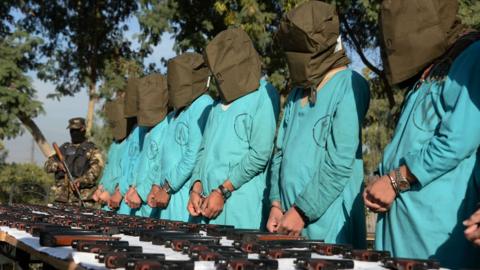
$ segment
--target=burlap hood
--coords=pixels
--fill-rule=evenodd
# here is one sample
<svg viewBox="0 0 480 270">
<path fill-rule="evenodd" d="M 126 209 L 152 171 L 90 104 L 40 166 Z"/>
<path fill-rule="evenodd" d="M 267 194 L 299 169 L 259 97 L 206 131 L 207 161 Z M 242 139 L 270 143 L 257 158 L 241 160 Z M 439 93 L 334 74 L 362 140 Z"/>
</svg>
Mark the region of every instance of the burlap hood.
<svg viewBox="0 0 480 270">
<path fill-rule="evenodd" d="M 112 131 L 113 136 L 116 141 L 120 141 L 124 139 L 127 135 L 127 121 L 124 116 L 124 102 L 125 102 L 123 97 L 118 97 L 111 101 L 110 101 L 105 104 L 105 112 L 107 120 L 107 123 L 110 127 Z"/>
<path fill-rule="evenodd" d="M 457 0 L 383 0 L 380 14 L 382 40 L 383 44 L 382 49 L 387 77 L 392 84 L 396 84 L 408 80 L 423 70 L 437 58 L 444 54 L 447 50 L 460 36 L 463 32 L 465 28 L 456 17 L 458 9 L 458 5 Z"/>
<path fill-rule="evenodd" d="M 135 78 L 132 78 L 127 81 L 127 83 L 125 91 L 125 98 L 124 115 L 126 118 L 135 117 L 137 116 L 138 110 L 138 85 L 139 79 Z"/>
<path fill-rule="evenodd" d="M 331 69 L 342 66 L 347 65 L 349 61 L 342 47 L 338 46 L 338 42 L 340 33 L 339 20 L 337 15 L 335 6 L 319 1 L 309 1 L 297 7 L 286 14 L 281 21 L 277 35 L 278 41 L 281 45 L 286 55 L 287 61 L 289 67 L 291 84 L 294 87 L 310 88 L 315 90 L 325 76 Z"/>
<path fill-rule="evenodd" d="M 138 102 L 139 106 L 137 118 L 139 126 L 153 127 L 164 119 L 168 111 L 168 96 L 167 81 L 164 75 L 158 74 L 150 74 L 140 79 L 138 85 Z"/>
<path fill-rule="evenodd" d="M 178 109 L 189 106 L 194 100 L 207 91 L 207 84 L 209 73 L 208 69 L 201 54 L 195 53 L 185 53 L 168 61 L 168 71 L 167 76 L 169 100 L 170 104 L 176 109 Z"/>
<path fill-rule="evenodd" d="M 212 74 L 219 89 L 220 96 L 224 102 L 229 103 L 245 95 L 258 89 L 261 76 L 261 63 L 259 55 L 255 49 L 251 40 L 245 31 L 239 28 L 233 28 L 221 32 L 207 45 L 204 54 L 205 61 Z"/>
</svg>

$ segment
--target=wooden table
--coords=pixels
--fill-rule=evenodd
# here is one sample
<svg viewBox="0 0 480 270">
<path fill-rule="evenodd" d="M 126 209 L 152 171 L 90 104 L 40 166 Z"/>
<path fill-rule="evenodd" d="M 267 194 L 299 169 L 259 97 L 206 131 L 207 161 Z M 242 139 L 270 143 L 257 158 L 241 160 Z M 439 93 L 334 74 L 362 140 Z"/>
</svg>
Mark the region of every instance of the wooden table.
<svg viewBox="0 0 480 270">
<path fill-rule="evenodd" d="M 0 231 L 0 242 L 6 243 L 16 249 L 15 255 L 22 254 L 20 257 L 16 256 L 12 259 L 19 263 L 22 267 L 22 262 L 25 266 L 25 262 L 28 266 L 28 262 L 23 261 L 26 259 L 29 261 L 40 261 L 56 269 L 75 270 L 84 270 L 86 269 L 74 263 L 71 259 L 67 260 L 63 260 L 58 258 L 53 257 L 45 253 L 38 251 L 31 247 L 16 239 L 12 236 L 5 232 Z M 26 253 L 30 257 L 28 258 L 24 257 Z M 10 254 L 6 254 L 7 256 Z"/>
</svg>

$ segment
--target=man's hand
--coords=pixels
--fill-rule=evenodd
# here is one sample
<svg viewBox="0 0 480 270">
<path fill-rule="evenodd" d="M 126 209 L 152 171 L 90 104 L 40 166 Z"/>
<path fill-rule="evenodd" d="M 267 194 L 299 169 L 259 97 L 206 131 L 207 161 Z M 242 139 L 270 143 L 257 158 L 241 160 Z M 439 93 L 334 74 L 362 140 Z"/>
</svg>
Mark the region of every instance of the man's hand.
<svg viewBox="0 0 480 270">
<path fill-rule="evenodd" d="M 189 201 L 187 205 L 187 209 L 191 216 L 196 216 L 194 217 L 201 215 L 201 206 L 205 198 L 201 195 L 203 191 L 202 183 L 198 180 L 193 184 L 192 189 L 190 192 L 190 196 Z"/>
<path fill-rule="evenodd" d="M 280 220 L 278 225 L 277 228 L 278 228 L 277 232 L 295 236 L 299 236 L 304 228 L 305 224 L 305 223 L 302 218 L 302 217 L 295 207 L 291 207 L 283 216 Z"/>
<path fill-rule="evenodd" d="M 92 196 L 92 198 L 95 202 L 99 202 L 100 200 L 100 196 L 104 191 L 104 187 L 103 185 L 99 185 L 98 187 Z"/>
<path fill-rule="evenodd" d="M 126 194 L 125 197 L 125 201 L 128 206 L 132 209 L 136 209 L 140 208 L 142 201 L 138 194 L 137 189 L 136 191 L 135 187 L 130 187 L 130 188 Z"/>
<path fill-rule="evenodd" d="M 473 242 L 475 245 L 480 246 L 480 209 L 478 209 L 475 213 L 471 215 L 469 219 L 465 220 L 462 224 L 467 227 L 464 232 L 465 236 L 468 240 Z"/>
<path fill-rule="evenodd" d="M 381 176 L 383 177 L 378 177 L 372 181 L 368 183 L 363 194 L 363 197 L 365 204 L 371 211 L 379 213 L 388 211 L 395 199 L 397 195 L 391 183 L 390 179 L 388 175 Z"/>
<path fill-rule="evenodd" d="M 275 234 L 278 230 L 279 223 L 283 216 L 283 211 L 281 210 L 280 203 L 277 201 L 272 203 L 272 205 L 266 227 L 269 232 L 274 232 Z"/>
<path fill-rule="evenodd" d="M 160 189 L 155 195 L 156 206 L 159 208 L 163 209 L 167 207 L 170 199 L 170 196 L 164 188 L 160 188 Z"/>
<path fill-rule="evenodd" d="M 161 187 L 157 185 L 153 184 L 150 192 L 147 197 L 147 203 L 150 207 L 155 208 L 157 207 L 157 200 L 156 202 L 157 193 L 159 193 L 161 189 Z"/>
<path fill-rule="evenodd" d="M 122 202 L 123 197 L 120 192 L 118 188 L 117 187 L 113 195 L 111 196 L 109 201 L 108 204 L 109 207 L 114 210 L 119 208 L 120 204 L 121 200 Z"/>
<path fill-rule="evenodd" d="M 108 204 L 109 201 L 111 196 L 110 197 L 110 193 L 107 191 L 103 191 L 99 196 L 99 202 L 102 204 Z"/>
<path fill-rule="evenodd" d="M 203 202 L 201 206 L 201 211 L 202 215 L 210 219 L 212 219 L 216 217 L 222 212 L 224 205 L 224 199 L 222 194 L 220 190 L 214 189 L 210 194 Z"/>
</svg>

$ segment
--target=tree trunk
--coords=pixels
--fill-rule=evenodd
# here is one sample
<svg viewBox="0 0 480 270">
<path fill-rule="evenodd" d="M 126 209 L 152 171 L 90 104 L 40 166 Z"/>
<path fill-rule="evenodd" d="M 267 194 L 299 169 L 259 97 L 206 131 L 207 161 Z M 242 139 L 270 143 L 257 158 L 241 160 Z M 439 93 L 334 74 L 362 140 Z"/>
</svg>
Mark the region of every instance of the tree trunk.
<svg viewBox="0 0 480 270">
<path fill-rule="evenodd" d="M 36 143 L 43 154 L 44 156 L 48 158 L 50 156 L 54 154 L 54 152 L 50 145 L 39 128 L 34 121 L 30 118 L 22 114 L 17 115 L 17 116 L 22 123 L 27 129 L 31 134 Z"/>
<path fill-rule="evenodd" d="M 96 88 L 95 83 L 91 83 L 89 89 L 89 98 L 87 115 L 86 124 L 86 132 L 88 136 L 90 136 L 93 125 L 94 119 L 95 110 L 95 106 L 98 101 L 98 98 L 96 94 Z"/>
</svg>

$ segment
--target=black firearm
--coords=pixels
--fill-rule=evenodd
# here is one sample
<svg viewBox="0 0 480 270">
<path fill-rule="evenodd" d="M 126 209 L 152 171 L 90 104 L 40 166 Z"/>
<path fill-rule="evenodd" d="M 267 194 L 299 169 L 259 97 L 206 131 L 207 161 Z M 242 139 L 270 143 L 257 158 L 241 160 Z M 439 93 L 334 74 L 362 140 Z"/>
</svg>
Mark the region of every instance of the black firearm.
<svg viewBox="0 0 480 270">
<path fill-rule="evenodd" d="M 159 260 L 136 260 L 127 263 L 126 270 L 184 270 L 182 269 L 189 270 L 194 270 L 194 261 L 179 261 Z"/>
<path fill-rule="evenodd" d="M 106 268 L 114 269 L 115 268 L 125 268 L 129 262 L 133 262 L 143 260 L 165 260 L 165 255 L 159 253 L 151 254 L 147 253 L 131 252 L 115 252 L 111 253 L 104 254 L 105 259 L 104 260 Z"/>
<path fill-rule="evenodd" d="M 237 250 L 232 250 L 224 249 L 226 250 L 218 249 L 216 250 L 212 250 L 194 251 L 190 253 L 190 258 L 196 261 L 216 261 L 220 259 L 227 259 L 225 258 L 234 259 L 246 259 L 248 258 L 248 254 L 242 252 Z"/>
<path fill-rule="evenodd" d="M 354 262 L 351 260 L 329 259 L 299 258 L 294 262 L 297 269 L 308 270 L 326 270 L 347 269 L 354 269 Z"/>
<path fill-rule="evenodd" d="M 209 245 L 197 244 L 193 244 L 191 245 L 185 245 L 183 248 L 182 252 L 185 254 L 189 254 L 193 252 L 204 251 L 210 250 L 213 251 L 221 250 L 230 251 L 234 251 L 239 250 L 234 247 L 230 246 L 216 245 Z"/>
<path fill-rule="evenodd" d="M 351 253 L 352 249 L 351 245 L 343 244 L 336 244 L 320 243 L 316 243 L 310 245 L 311 250 L 321 255 L 325 255 L 329 256 L 334 255 L 342 255 Z"/>
<path fill-rule="evenodd" d="M 435 269 L 439 269 L 441 265 L 437 262 L 432 260 L 408 259 L 409 258 L 386 258 L 382 260 L 382 262 L 383 266 L 390 269 L 399 270 L 420 270 Z"/>
<path fill-rule="evenodd" d="M 271 240 L 269 241 L 252 241 L 248 242 L 238 241 L 234 241 L 233 245 L 235 248 L 243 250 L 244 252 L 253 253 L 259 253 L 261 249 L 270 248 L 309 248 L 315 244 L 323 244 L 323 240 Z"/>
<path fill-rule="evenodd" d="M 311 258 L 312 251 L 308 250 L 284 249 L 278 248 L 268 248 L 260 251 L 259 256 L 260 258 L 269 259 L 290 258 Z"/>
<path fill-rule="evenodd" d="M 278 260 L 253 259 L 235 258 L 231 259 L 220 259 L 215 262 L 216 268 L 220 270 L 232 269 L 239 270 L 274 270 L 278 269 Z"/>
<path fill-rule="evenodd" d="M 163 230 L 157 231 L 159 230 L 145 229 L 144 229 L 139 231 L 139 235 L 140 241 L 152 242 L 154 238 L 156 235 L 175 234 L 184 234 L 188 232 L 181 230 Z M 200 234 L 195 234 L 198 235 Z"/>
<path fill-rule="evenodd" d="M 357 260 L 361 261 L 376 262 L 383 260 L 383 259 L 391 257 L 391 256 L 390 252 L 386 251 L 368 250 L 352 250 L 351 252 L 347 252 L 347 253 L 343 255 L 345 259 L 346 258 Z"/>
<path fill-rule="evenodd" d="M 203 236 L 201 237 L 197 237 L 189 238 L 189 237 L 178 239 L 177 238 L 173 239 L 168 239 L 165 241 L 165 245 L 170 247 L 174 250 L 177 251 L 181 251 L 183 250 L 185 246 L 200 244 L 207 245 L 218 245 L 220 242 L 220 237 Z"/>
<path fill-rule="evenodd" d="M 72 242 L 72 248 L 76 249 L 77 251 L 88 250 L 91 248 L 89 247 L 93 245 L 114 246 L 127 246 L 130 244 L 126 241 L 122 241 L 116 240 L 117 241 L 97 240 L 75 240 L 73 241 Z"/>
</svg>

